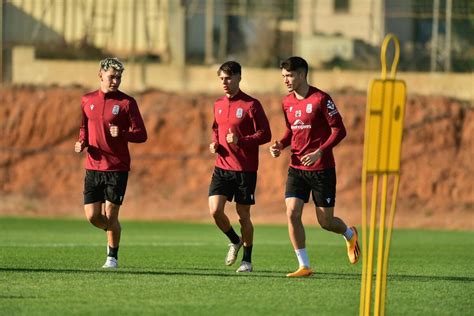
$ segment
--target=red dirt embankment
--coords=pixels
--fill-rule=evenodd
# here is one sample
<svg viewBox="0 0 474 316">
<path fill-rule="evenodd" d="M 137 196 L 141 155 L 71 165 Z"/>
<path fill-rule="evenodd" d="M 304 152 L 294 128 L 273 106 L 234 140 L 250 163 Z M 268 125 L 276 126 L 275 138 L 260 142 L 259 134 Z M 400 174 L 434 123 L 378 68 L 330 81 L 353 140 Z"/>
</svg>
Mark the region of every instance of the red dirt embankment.
<svg viewBox="0 0 474 316">
<path fill-rule="evenodd" d="M 82 216 L 83 154 L 74 154 L 73 147 L 77 138 L 80 119 L 80 97 L 85 91 L 81 89 L 39 88 L 1 88 L 0 93 L 0 177 L 0 214 Z M 156 92 L 147 92 L 136 96 L 149 133 L 147 144 L 130 144 L 132 155 L 132 170 L 121 218 L 186 220 L 211 222 L 207 209 L 207 190 L 215 158 L 208 152 L 214 96 L 195 95 L 187 96 Z M 400 187 L 395 225 L 399 227 L 420 227 L 462 229 L 474 229 L 474 202 L 473 187 L 474 113 L 469 104 L 441 97 L 410 96 L 407 101 Z M 338 177 L 336 214 L 350 224 L 360 224 L 361 204 L 360 190 L 364 121 L 366 98 L 363 93 L 346 93 L 332 94 L 346 125 L 349 135 L 335 149 Z M 286 223 L 283 195 L 288 159 L 288 150 L 278 159 L 271 158 L 267 152 L 268 144 L 261 148 L 257 196 L 257 203 L 252 212 L 255 223 Z M 274 138 L 281 137 L 284 123 L 280 108 L 280 96 L 257 96 L 263 104 L 269 118 Z M 313 207 L 309 203 L 305 210 L 304 219 L 306 223 L 316 224 Z M 227 212 L 235 219 L 233 206 L 229 204 Z"/>
</svg>

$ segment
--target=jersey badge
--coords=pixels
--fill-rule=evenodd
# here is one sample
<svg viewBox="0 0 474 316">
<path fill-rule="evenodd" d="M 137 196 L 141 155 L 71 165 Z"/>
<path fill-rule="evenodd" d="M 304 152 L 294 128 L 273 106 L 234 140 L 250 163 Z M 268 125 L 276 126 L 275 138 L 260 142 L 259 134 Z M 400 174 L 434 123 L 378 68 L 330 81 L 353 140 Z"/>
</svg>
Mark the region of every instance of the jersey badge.
<svg viewBox="0 0 474 316">
<path fill-rule="evenodd" d="M 120 107 L 120 106 L 116 104 L 116 105 L 113 106 L 112 113 L 113 115 L 117 115 L 119 113 Z"/>
<path fill-rule="evenodd" d="M 94 108 L 94 104 L 91 104 L 90 107 L 91 110 L 95 109 Z"/>
<path fill-rule="evenodd" d="M 302 115 L 302 111 L 300 110 L 296 110 L 295 113 L 295 117 L 301 117 Z"/>
<path fill-rule="evenodd" d="M 219 109 L 218 112 L 219 116 L 222 112 L 222 109 Z"/>
<path fill-rule="evenodd" d="M 306 113 L 312 113 L 312 104 L 307 104 L 306 107 Z"/>
<path fill-rule="evenodd" d="M 242 108 L 238 108 L 236 112 L 236 117 L 240 119 L 241 117 L 242 119 L 243 114 L 243 110 Z"/>
</svg>

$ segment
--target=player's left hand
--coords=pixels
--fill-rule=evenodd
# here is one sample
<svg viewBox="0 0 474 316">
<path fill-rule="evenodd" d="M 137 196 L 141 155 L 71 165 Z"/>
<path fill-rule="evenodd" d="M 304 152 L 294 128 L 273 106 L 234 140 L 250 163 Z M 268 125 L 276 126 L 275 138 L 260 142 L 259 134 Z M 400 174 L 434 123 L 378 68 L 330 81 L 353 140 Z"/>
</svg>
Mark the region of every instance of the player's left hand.
<svg viewBox="0 0 474 316">
<path fill-rule="evenodd" d="M 217 142 L 212 142 L 209 146 L 209 148 L 210 152 L 214 154 L 218 152 L 217 151 L 218 146 Z"/>
<path fill-rule="evenodd" d="M 301 158 L 301 161 L 304 166 L 309 166 L 313 164 L 319 159 L 320 159 L 323 153 L 323 151 L 319 149 L 314 152 L 306 155 Z"/>
<path fill-rule="evenodd" d="M 111 124 L 109 124 L 109 130 L 112 137 L 118 137 L 119 133 L 119 130 L 118 126 Z"/>
<path fill-rule="evenodd" d="M 230 128 L 229 129 L 227 136 L 226 134 L 226 139 L 227 143 L 232 144 L 237 144 L 238 140 L 237 134 L 236 136 L 233 132 L 232 132 Z"/>
<path fill-rule="evenodd" d="M 78 153 L 82 152 L 84 150 L 85 146 L 85 143 L 82 139 L 81 141 L 77 141 L 75 144 L 75 152 Z"/>
</svg>

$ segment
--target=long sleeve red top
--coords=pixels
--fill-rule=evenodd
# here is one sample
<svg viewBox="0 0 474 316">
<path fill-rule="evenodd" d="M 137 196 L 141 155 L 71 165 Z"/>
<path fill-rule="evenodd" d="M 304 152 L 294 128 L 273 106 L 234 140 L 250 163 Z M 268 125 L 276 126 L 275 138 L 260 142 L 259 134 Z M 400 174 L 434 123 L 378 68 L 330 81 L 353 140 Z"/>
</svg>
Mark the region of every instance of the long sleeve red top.
<svg viewBox="0 0 474 316">
<path fill-rule="evenodd" d="M 82 110 L 82 120 L 80 128 L 79 141 L 83 141 L 87 147 L 88 154 L 85 164 L 85 168 L 89 170 L 110 171 L 130 171 L 130 161 L 131 161 L 127 142 L 140 143 L 147 141 L 147 133 L 135 99 L 120 91 L 113 92 L 105 94 L 99 88 L 99 90 L 85 94 L 82 98 L 81 106 Z M 119 134 L 116 138 L 110 135 L 110 125 L 116 125 L 119 129 Z"/>
<path fill-rule="evenodd" d="M 314 87 L 310 86 L 307 96 L 303 100 L 298 100 L 292 92 L 284 98 L 282 106 L 285 118 L 287 128 L 281 142 L 284 148 L 291 145 L 291 159 L 290 166 L 299 169 L 312 171 L 315 170 L 321 170 L 335 167 L 335 162 L 332 150 L 346 135 L 346 130 L 341 117 L 331 97 L 326 93 Z M 317 150 L 321 149 L 323 153 L 322 157 L 313 164 L 309 166 L 304 166 L 301 162 L 302 157 Z"/>
<path fill-rule="evenodd" d="M 214 108 L 214 120 L 212 128 L 212 140 L 218 144 L 217 151 L 217 156 L 215 166 L 227 170 L 252 172 L 258 170 L 258 159 L 259 145 L 265 144 L 271 140 L 271 132 L 268 120 L 262 106 L 258 100 L 248 95 L 240 90 L 236 95 L 230 98 L 224 96 L 215 101 Z M 237 144 L 228 144 L 225 138 L 230 129 L 238 138 Z"/>
</svg>

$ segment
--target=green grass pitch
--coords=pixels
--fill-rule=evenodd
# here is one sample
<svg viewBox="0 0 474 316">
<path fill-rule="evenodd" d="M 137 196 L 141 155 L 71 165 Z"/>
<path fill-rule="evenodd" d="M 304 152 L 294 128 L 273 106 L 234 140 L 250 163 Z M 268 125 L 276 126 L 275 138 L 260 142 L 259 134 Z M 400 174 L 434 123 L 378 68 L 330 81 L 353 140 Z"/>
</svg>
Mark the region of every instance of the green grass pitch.
<svg viewBox="0 0 474 316">
<path fill-rule="evenodd" d="M 122 221 L 123 233 L 119 256 L 120 268 L 116 271 L 105 271 L 100 268 L 105 260 L 105 234 L 83 220 L 0 218 L 0 315 L 277 315 L 358 315 L 361 263 L 353 267 L 348 262 L 342 237 L 322 230 L 318 227 L 306 225 L 307 247 L 315 276 L 303 279 L 287 279 L 284 274 L 297 269 L 297 262 L 289 241 L 285 226 L 256 225 L 253 257 L 254 273 L 242 275 L 235 273 L 237 263 L 230 267 L 224 266 L 224 258 L 227 251 L 227 239 L 213 224 Z M 474 233 L 422 230 L 396 230 L 393 236 L 388 280 L 387 315 L 474 315 Z"/>
</svg>

